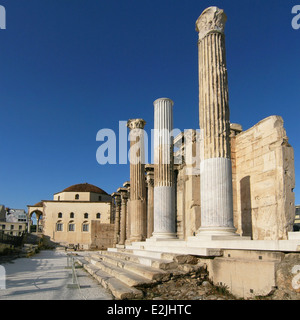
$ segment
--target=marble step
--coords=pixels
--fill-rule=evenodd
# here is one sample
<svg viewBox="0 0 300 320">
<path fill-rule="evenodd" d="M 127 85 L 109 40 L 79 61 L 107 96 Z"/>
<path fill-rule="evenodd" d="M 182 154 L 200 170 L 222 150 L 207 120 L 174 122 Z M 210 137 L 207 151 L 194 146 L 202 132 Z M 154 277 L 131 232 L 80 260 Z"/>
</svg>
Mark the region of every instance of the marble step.
<svg viewBox="0 0 300 320">
<path fill-rule="evenodd" d="M 83 266 L 85 270 L 91 274 L 102 286 L 110 291 L 115 298 L 119 300 L 134 299 L 139 299 L 143 298 L 143 292 L 133 287 L 131 287 L 116 278 L 110 274 L 100 269 L 96 266 L 90 263 L 84 259 L 77 259 L 78 263 Z"/>
<path fill-rule="evenodd" d="M 167 254 L 167 253 L 175 255 L 173 256 L 184 255 L 191 255 L 205 257 L 211 257 L 222 256 L 222 250 L 218 248 L 211 248 L 187 247 L 183 245 L 182 246 L 178 245 L 177 247 L 172 245 L 173 246 L 169 246 L 168 244 L 163 245 L 163 243 L 158 243 L 153 245 L 148 243 L 143 242 L 139 243 L 137 242 L 131 245 L 127 245 L 126 248 L 128 250 L 134 250 L 132 251 L 138 250 L 147 252 L 151 251 L 163 253 Z"/>
<path fill-rule="evenodd" d="M 178 264 L 172 259 L 162 259 L 163 254 L 162 253 L 152 254 L 156 252 L 144 252 L 146 251 L 139 252 L 135 250 L 133 250 L 135 251 L 118 249 L 116 250 L 103 251 L 99 254 L 113 257 L 127 261 L 128 261 L 140 264 L 157 269 L 166 270 L 174 269 L 177 268 Z"/>
<path fill-rule="evenodd" d="M 129 261 L 124 260 L 124 255 L 121 259 L 108 255 L 91 254 L 91 258 L 98 262 L 108 264 L 112 267 L 112 266 L 119 269 L 119 272 L 127 271 L 132 273 L 137 276 L 141 277 L 150 281 L 164 281 L 170 278 L 170 273 L 164 270 L 161 270 L 137 263 Z M 143 280 L 140 281 L 143 283 Z"/>
<path fill-rule="evenodd" d="M 159 247 L 157 251 L 146 249 L 148 250 L 138 247 L 134 247 L 130 248 L 123 249 L 113 248 L 108 248 L 107 252 L 108 251 L 130 253 L 139 256 L 148 257 L 156 259 L 160 259 L 165 260 L 174 261 L 178 254 L 173 253 L 169 253 L 161 251 L 160 252 Z"/>
<path fill-rule="evenodd" d="M 86 260 L 90 263 L 98 268 L 114 277 L 123 282 L 127 285 L 131 287 L 152 283 L 152 281 L 140 275 L 128 270 L 119 267 L 107 262 L 93 258 L 89 257 L 85 257 Z"/>
</svg>

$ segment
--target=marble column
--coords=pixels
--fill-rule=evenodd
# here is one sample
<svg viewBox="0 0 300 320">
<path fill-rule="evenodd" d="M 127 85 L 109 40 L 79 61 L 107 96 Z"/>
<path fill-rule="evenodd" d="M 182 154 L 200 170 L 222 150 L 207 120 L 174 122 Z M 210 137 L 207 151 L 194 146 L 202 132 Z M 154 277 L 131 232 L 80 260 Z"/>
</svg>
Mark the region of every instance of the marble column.
<svg viewBox="0 0 300 320">
<path fill-rule="evenodd" d="M 115 223 L 114 234 L 114 238 L 113 243 L 114 247 L 118 244 L 119 240 L 120 226 L 120 220 L 121 202 L 121 198 L 120 194 L 115 192 L 115 193 L 112 194 L 112 196 L 115 200 L 115 218 L 114 225 Z"/>
<path fill-rule="evenodd" d="M 200 185 L 201 193 L 201 226 L 198 232 L 198 236 L 215 236 L 234 235 L 235 231 L 233 222 L 232 168 L 231 161 L 230 142 L 229 138 L 230 132 L 227 71 L 226 64 L 225 41 L 224 29 L 227 18 L 223 10 L 216 7 L 209 7 L 201 14 L 196 23 L 196 29 L 199 34 L 198 48 L 199 54 L 199 112 L 201 143 Z"/>
<path fill-rule="evenodd" d="M 147 238 L 151 238 L 154 228 L 154 210 L 153 212 L 154 206 L 154 166 L 151 164 L 149 164 L 145 166 L 146 176 L 146 180 L 148 188 L 147 199 Z"/>
<path fill-rule="evenodd" d="M 144 168 L 145 164 L 144 135 L 144 127 L 146 123 L 143 119 L 133 119 L 128 121 L 127 125 L 130 130 L 129 139 L 130 137 L 130 208 L 130 224 L 131 228 L 130 237 L 130 241 L 144 241 L 146 237 L 145 231 L 146 227 L 146 195 L 145 172 Z"/>
<path fill-rule="evenodd" d="M 127 205 L 127 198 L 128 200 L 127 193 L 127 189 L 125 188 L 120 188 L 117 190 L 119 194 L 120 192 L 121 198 L 121 208 L 120 227 L 120 232 L 119 245 L 123 245 L 125 244 L 126 236 L 126 223 Z"/>
<path fill-rule="evenodd" d="M 125 187 L 127 191 L 127 202 L 126 219 L 126 237 L 125 244 L 130 244 L 130 210 L 130 182 L 128 181 L 123 184 L 124 189 Z"/>
<path fill-rule="evenodd" d="M 171 135 L 173 128 L 173 101 L 167 98 L 161 98 L 154 101 L 154 226 L 153 239 L 169 239 L 176 238 L 175 213 L 175 199 L 174 176 L 173 143 L 173 138 Z"/>
</svg>

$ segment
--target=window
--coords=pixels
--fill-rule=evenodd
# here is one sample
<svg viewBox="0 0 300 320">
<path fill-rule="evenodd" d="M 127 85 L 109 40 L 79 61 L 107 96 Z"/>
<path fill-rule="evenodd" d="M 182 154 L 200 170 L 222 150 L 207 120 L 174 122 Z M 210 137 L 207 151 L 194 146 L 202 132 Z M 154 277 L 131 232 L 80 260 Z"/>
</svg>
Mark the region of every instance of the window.
<svg viewBox="0 0 300 320">
<path fill-rule="evenodd" d="M 88 219 L 88 213 L 84 213 L 84 218 L 87 219 Z"/>
<path fill-rule="evenodd" d="M 72 232 L 75 231 L 75 225 L 73 221 L 70 221 L 68 227 L 68 231 Z"/>
<path fill-rule="evenodd" d="M 89 224 L 87 222 L 83 222 L 82 229 L 83 232 L 88 232 L 89 230 Z"/>
<path fill-rule="evenodd" d="M 75 196 L 75 200 L 79 200 L 79 194 L 76 194 Z"/>
<path fill-rule="evenodd" d="M 60 213 L 62 212 L 58 213 L 58 218 L 62 218 L 62 213 Z"/>
<path fill-rule="evenodd" d="M 101 214 L 99 213 L 97 213 L 96 216 L 97 219 L 100 219 L 101 218 Z"/>
<path fill-rule="evenodd" d="M 22 225 L 19 225 L 19 230 L 22 230 Z"/>
<path fill-rule="evenodd" d="M 56 231 L 63 231 L 63 224 L 60 222 L 58 222 L 56 226 Z"/>
<path fill-rule="evenodd" d="M 10 229 L 13 230 L 14 229 L 14 225 L 11 225 Z"/>
<path fill-rule="evenodd" d="M 99 196 L 99 200 L 100 202 L 102 198 L 100 197 L 102 196 Z"/>
<path fill-rule="evenodd" d="M 70 214 L 70 218 L 73 219 L 74 217 L 74 213 L 72 211 Z"/>
<path fill-rule="evenodd" d="M 2 230 L 5 230 L 5 225 L 2 225 Z"/>
</svg>

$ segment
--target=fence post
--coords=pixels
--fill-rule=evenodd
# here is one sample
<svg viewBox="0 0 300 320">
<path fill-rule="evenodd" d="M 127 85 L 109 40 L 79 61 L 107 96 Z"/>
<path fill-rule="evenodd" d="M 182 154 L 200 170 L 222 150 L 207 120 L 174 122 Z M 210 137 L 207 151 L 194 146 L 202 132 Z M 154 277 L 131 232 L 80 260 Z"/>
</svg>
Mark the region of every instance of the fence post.
<svg viewBox="0 0 300 320">
<path fill-rule="evenodd" d="M 79 289 L 80 288 L 76 274 L 75 268 L 75 264 L 74 257 L 72 256 L 70 256 L 71 260 L 72 277 L 72 283 L 67 285 L 68 288 L 77 289 Z"/>
</svg>

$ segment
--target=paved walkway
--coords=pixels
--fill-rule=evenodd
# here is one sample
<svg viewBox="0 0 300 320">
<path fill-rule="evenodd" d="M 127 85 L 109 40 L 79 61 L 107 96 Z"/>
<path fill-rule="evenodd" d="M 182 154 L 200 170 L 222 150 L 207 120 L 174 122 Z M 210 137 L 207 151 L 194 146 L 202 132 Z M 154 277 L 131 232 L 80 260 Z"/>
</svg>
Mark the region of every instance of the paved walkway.
<svg viewBox="0 0 300 320">
<path fill-rule="evenodd" d="M 65 251 L 53 250 L 49 250 L 38 253 L 30 258 L 19 258 L 2 264 L 1 266 L 5 268 L 5 283 L 6 289 L 0 289 L 0 300 L 112 300 L 113 298 L 109 292 L 105 289 L 94 279 L 86 272 L 82 269 L 76 269 L 76 272 L 80 286 L 80 289 L 68 288 L 68 284 L 72 284 L 71 270 L 65 268 L 67 265 L 67 257 Z"/>
</svg>

